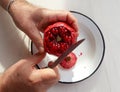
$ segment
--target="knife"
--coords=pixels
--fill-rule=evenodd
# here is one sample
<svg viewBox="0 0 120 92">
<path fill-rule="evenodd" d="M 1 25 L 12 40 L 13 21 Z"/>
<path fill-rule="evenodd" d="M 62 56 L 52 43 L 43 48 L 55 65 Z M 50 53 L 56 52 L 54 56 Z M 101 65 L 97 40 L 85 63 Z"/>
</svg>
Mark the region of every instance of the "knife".
<svg viewBox="0 0 120 92">
<path fill-rule="evenodd" d="M 49 68 L 53 68 L 58 65 L 61 61 L 63 61 L 66 56 L 71 52 L 85 40 L 86 39 L 82 39 L 80 40 L 74 44 L 69 47 L 63 54 L 59 57 L 58 58 L 53 64 L 48 66 Z"/>
</svg>

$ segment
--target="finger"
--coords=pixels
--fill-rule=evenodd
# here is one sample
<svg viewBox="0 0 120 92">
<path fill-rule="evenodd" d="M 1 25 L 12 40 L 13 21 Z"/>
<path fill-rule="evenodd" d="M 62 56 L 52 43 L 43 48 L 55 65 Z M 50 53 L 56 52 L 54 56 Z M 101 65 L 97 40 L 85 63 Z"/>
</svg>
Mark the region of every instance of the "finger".
<svg viewBox="0 0 120 92">
<path fill-rule="evenodd" d="M 34 64 L 38 64 L 39 63 L 45 58 L 46 54 L 47 53 L 41 53 L 43 54 L 39 53 L 36 53 L 34 56 L 36 60 L 34 63 Z"/>
<path fill-rule="evenodd" d="M 55 12 L 54 10 L 54 14 L 53 12 L 54 16 L 53 14 L 54 18 L 49 17 L 51 18 L 49 18 L 49 22 L 55 22 L 60 21 L 65 22 L 71 26 L 77 31 L 78 31 L 78 23 L 76 18 L 68 11 L 60 10 L 61 11 L 57 11 Z"/>
<path fill-rule="evenodd" d="M 79 30 L 78 32 L 79 29 L 77 20 L 70 12 L 66 11 L 62 11 L 63 12 L 65 13 L 59 14 L 57 16 L 57 20 L 65 22 L 69 25 L 74 29 L 75 29 L 76 33 L 77 31 L 77 37 L 79 34 Z M 60 11 L 60 12 L 61 12 L 61 11 Z"/>
<path fill-rule="evenodd" d="M 71 25 L 77 32 L 78 30 L 78 23 L 76 18 L 69 12 L 67 14 L 66 22 L 67 21 L 69 25 Z"/>
<path fill-rule="evenodd" d="M 34 66 L 39 63 L 43 60 L 46 54 L 47 53 L 41 53 L 43 54 L 37 53 L 36 54 L 32 56 L 25 59 L 25 63 L 29 64 L 33 66 Z"/>
<path fill-rule="evenodd" d="M 43 33 L 44 31 L 44 30 L 47 26 L 56 22 L 62 21 L 65 22 L 66 21 L 66 17 L 64 13 L 63 12 L 65 11 L 61 10 L 59 11 L 55 10 L 51 10 L 49 14 L 49 16 L 47 16 L 47 17 L 42 19 L 42 21 L 40 21 L 39 25 L 38 23 L 38 27 L 41 31 L 42 30 Z"/>
<path fill-rule="evenodd" d="M 57 67 L 53 68 L 55 69 L 48 68 L 40 69 L 41 70 L 36 70 L 32 73 L 31 78 L 34 82 L 38 82 L 47 83 L 54 83 L 58 82 L 59 78 L 59 73 Z"/>
<path fill-rule="evenodd" d="M 41 22 L 37 25 L 38 29 L 42 32 L 44 32 L 45 28 L 49 25 L 48 18 L 41 20 Z"/>
<path fill-rule="evenodd" d="M 39 51 L 40 53 L 44 53 L 43 40 L 41 35 L 40 32 L 34 24 L 31 28 L 30 26 L 30 28 L 27 32 L 28 35 L 34 43 L 36 47 Z"/>
</svg>

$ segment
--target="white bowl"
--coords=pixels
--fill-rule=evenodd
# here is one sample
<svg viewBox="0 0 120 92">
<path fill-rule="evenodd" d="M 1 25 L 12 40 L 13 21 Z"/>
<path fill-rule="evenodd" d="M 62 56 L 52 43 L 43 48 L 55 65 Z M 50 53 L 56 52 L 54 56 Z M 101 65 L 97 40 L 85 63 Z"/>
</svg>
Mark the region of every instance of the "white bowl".
<svg viewBox="0 0 120 92">
<path fill-rule="evenodd" d="M 77 18 L 79 27 L 80 34 L 78 38 L 78 40 L 85 38 L 85 41 L 73 51 L 76 54 L 77 58 L 77 62 L 74 67 L 73 67 L 70 69 L 63 69 L 63 68 L 59 66 L 58 69 L 59 67 L 60 78 L 59 82 L 62 83 L 74 83 L 79 82 L 90 77 L 90 76 L 94 74 L 101 64 L 101 63 L 103 60 L 104 55 L 105 51 L 105 44 L 103 35 L 100 29 L 97 25 L 92 19 L 85 15 L 75 11 L 71 11 L 72 14 Z M 50 61 L 54 61 L 58 58 L 57 57 L 49 54 L 47 54 L 44 60 L 40 63 L 38 64 L 38 68 L 47 66 L 48 62 Z M 36 53 L 37 51 L 36 47 L 31 42 L 31 50 L 32 54 Z"/>
</svg>

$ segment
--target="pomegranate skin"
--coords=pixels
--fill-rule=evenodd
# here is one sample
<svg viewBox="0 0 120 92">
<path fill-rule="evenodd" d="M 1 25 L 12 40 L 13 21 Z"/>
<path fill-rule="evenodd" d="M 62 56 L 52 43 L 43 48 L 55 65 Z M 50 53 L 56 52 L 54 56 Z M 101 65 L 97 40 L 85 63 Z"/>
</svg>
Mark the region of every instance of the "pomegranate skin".
<svg viewBox="0 0 120 92">
<path fill-rule="evenodd" d="M 59 64 L 65 69 L 69 69 L 73 67 L 76 63 L 77 59 L 76 55 L 72 52 Z"/>
</svg>

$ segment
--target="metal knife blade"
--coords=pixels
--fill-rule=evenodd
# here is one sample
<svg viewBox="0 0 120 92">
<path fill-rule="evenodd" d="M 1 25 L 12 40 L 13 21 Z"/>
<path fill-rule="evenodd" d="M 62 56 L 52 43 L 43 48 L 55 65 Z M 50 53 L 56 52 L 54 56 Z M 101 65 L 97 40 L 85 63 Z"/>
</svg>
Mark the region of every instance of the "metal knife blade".
<svg viewBox="0 0 120 92">
<path fill-rule="evenodd" d="M 49 68 L 53 68 L 59 64 L 67 55 L 71 52 L 85 40 L 86 39 L 82 39 L 80 40 L 74 44 L 69 47 L 63 54 L 59 57 L 58 58 L 52 65 L 48 66 Z"/>
</svg>

